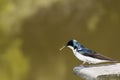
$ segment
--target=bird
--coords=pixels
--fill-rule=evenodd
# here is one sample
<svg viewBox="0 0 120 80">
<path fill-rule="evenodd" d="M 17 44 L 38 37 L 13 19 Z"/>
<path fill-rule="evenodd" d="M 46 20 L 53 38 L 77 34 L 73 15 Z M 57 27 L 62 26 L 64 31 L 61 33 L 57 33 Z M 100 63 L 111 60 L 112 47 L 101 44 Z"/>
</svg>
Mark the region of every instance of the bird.
<svg viewBox="0 0 120 80">
<path fill-rule="evenodd" d="M 66 45 L 66 47 L 70 48 L 73 52 L 76 57 L 80 60 L 84 62 L 80 65 L 84 65 L 86 63 L 90 64 L 94 64 L 106 62 L 117 62 L 117 61 L 102 55 L 102 54 L 96 52 L 87 48 L 78 42 L 77 40 L 73 39 L 71 40 L 69 40 Z M 60 49 L 61 51 L 65 46 Z"/>
</svg>

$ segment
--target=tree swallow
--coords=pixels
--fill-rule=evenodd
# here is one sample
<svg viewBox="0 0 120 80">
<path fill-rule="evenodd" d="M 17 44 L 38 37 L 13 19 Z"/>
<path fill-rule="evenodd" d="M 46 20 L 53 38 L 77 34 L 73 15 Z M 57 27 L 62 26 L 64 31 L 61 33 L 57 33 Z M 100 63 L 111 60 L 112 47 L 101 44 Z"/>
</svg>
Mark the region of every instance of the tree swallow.
<svg viewBox="0 0 120 80">
<path fill-rule="evenodd" d="M 87 62 L 89 64 L 93 64 L 107 62 L 118 62 L 110 58 L 104 56 L 96 52 L 85 47 L 81 44 L 79 43 L 75 40 L 71 40 L 67 42 L 66 46 L 70 48 L 73 52 L 76 57 L 80 60 L 83 61 L 82 65 L 86 63 Z M 64 47 L 60 49 L 61 51 Z"/>
</svg>

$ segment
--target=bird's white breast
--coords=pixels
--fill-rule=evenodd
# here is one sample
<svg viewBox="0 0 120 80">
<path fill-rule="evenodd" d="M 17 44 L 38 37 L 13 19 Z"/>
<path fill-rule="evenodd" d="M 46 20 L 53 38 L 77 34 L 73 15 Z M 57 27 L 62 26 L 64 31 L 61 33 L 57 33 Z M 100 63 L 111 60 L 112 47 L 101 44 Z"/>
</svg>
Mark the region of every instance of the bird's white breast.
<svg viewBox="0 0 120 80">
<path fill-rule="evenodd" d="M 83 62 L 88 62 L 89 64 L 92 63 L 94 64 L 104 62 L 109 62 L 106 60 L 102 60 L 90 57 L 86 56 L 85 56 L 81 54 L 75 50 L 73 52 L 76 57 L 80 60 L 85 61 Z"/>
<path fill-rule="evenodd" d="M 94 64 L 104 62 L 109 62 L 106 60 L 101 60 L 94 58 L 86 56 L 83 55 L 78 52 L 74 49 L 72 48 L 74 47 L 68 46 L 71 50 L 72 49 L 73 52 L 76 57 L 80 60 L 86 62 L 90 63 L 88 64 L 93 63 Z"/>
</svg>

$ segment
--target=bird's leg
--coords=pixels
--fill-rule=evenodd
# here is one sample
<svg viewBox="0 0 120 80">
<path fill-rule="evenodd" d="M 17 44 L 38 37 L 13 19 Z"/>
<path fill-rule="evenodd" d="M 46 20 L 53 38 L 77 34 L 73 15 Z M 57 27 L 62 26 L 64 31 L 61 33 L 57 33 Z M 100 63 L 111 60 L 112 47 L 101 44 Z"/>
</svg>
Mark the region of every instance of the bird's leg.
<svg viewBox="0 0 120 80">
<path fill-rule="evenodd" d="M 91 62 L 88 62 L 89 65 L 87 66 L 90 66 Z"/>
<path fill-rule="evenodd" d="M 87 62 L 83 62 L 82 65 L 83 65 Z"/>
<path fill-rule="evenodd" d="M 83 66 L 86 62 L 84 62 L 79 66 Z"/>
</svg>

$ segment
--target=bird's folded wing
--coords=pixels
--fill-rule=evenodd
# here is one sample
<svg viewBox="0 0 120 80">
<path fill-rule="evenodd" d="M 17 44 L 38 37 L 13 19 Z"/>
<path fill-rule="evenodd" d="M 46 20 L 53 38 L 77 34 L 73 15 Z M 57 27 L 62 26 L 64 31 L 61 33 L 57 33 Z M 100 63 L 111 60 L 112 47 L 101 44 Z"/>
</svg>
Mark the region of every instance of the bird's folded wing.
<svg viewBox="0 0 120 80">
<path fill-rule="evenodd" d="M 105 60 L 114 61 L 116 61 L 112 59 L 102 55 L 98 53 L 94 52 L 90 53 L 89 52 L 82 54 L 89 57 L 92 57 L 98 59 Z"/>
</svg>

